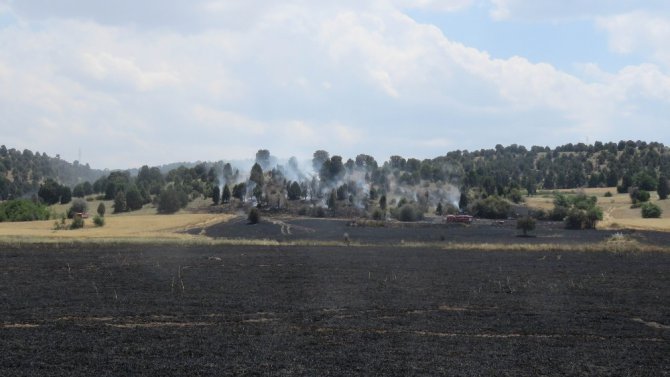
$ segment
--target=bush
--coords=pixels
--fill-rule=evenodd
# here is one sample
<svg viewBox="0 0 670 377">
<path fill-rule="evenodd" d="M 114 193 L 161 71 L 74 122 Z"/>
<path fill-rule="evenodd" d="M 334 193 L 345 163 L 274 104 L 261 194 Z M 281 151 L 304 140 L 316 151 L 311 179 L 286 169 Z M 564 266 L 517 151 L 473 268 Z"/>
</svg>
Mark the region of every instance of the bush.
<svg viewBox="0 0 670 377">
<path fill-rule="evenodd" d="M 604 195 L 604 197 L 611 197 L 614 195 L 609 191 L 607 191 Z"/>
<path fill-rule="evenodd" d="M 555 221 L 563 221 L 566 217 L 567 216 L 569 211 L 568 207 L 560 206 L 555 206 L 551 212 L 549 216 L 550 220 Z"/>
<path fill-rule="evenodd" d="M 660 218 L 662 214 L 662 209 L 658 206 L 652 203 L 646 202 L 648 203 L 644 203 L 641 207 L 641 213 L 643 218 Z"/>
<path fill-rule="evenodd" d="M 326 214 L 325 209 L 322 207 L 316 207 L 314 211 L 314 217 L 320 218 L 324 218 Z"/>
<path fill-rule="evenodd" d="M 50 216 L 49 211 L 45 205 L 33 202 L 33 201 L 25 199 L 19 199 L 17 200 L 11 200 L 0 203 L 0 222 L 8 221 L 9 222 L 31 221 L 42 220 L 48 220 Z"/>
<path fill-rule="evenodd" d="M 383 220 L 385 219 L 385 215 L 384 211 L 379 208 L 377 208 L 373 211 L 372 216 L 372 218 L 375 220 Z"/>
<path fill-rule="evenodd" d="M 508 217 L 512 206 L 505 200 L 497 196 L 493 195 L 474 203 L 472 209 L 473 214 L 478 217 L 490 219 L 504 219 Z"/>
<path fill-rule="evenodd" d="M 423 219 L 423 212 L 416 206 L 412 204 L 404 204 L 403 206 L 396 210 L 396 216 L 398 220 L 405 222 L 410 222 L 419 221 Z"/>
<path fill-rule="evenodd" d="M 249 224 L 257 224 L 260 220 L 260 212 L 257 208 L 253 207 L 255 208 L 251 208 L 248 214 L 248 218 Z"/>
<path fill-rule="evenodd" d="M 84 220 L 82 216 L 76 215 L 72 220 L 72 222 L 70 226 L 70 229 L 79 229 L 84 227 Z"/>
<path fill-rule="evenodd" d="M 67 213 L 67 217 L 71 219 L 78 213 L 83 213 L 87 212 L 88 208 L 88 204 L 85 200 L 80 198 L 77 198 L 72 201 L 72 204 Z"/>
<path fill-rule="evenodd" d="M 97 215 L 92 219 L 96 227 L 101 227 L 105 225 L 105 220 L 103 216 Z"/>
<path fill-rule="evenodd" d="M 519 229 L 523 231 L 523 235 L 526 236 L 528 232 L 534 230 L 536 225 L 536 220 L 529 216 L 527 216 L 518 219 L 516 228 Z"/>
<path fill-rule="evenodd" d="M 602 220 L 602 210 L 598 207 L 594 206 L 586 210 L 575 208 L 570 209 L 565 219 L 565 227 L 568 229 L 573 229 L 577 230 L 584 229 L 595 229 L 598 220 Z"/>
<path fill-rule="evenodd" d="M 585 211 L 574 208 L 569 210 L 565 218 L 565 228 L 570 229 L 579 230 L 584 229 L 584 223 L 586 222 L 586 218 Z"/>
<path fill-rule="evenodd" d="M 629 189 L 629 195 L 631 199 L 632 204 L 635 204 L 647 202 L 650 198 L 650 195 L 648 191 L 639 189 L 638 187 L 633 187 Z"/>
</svg>

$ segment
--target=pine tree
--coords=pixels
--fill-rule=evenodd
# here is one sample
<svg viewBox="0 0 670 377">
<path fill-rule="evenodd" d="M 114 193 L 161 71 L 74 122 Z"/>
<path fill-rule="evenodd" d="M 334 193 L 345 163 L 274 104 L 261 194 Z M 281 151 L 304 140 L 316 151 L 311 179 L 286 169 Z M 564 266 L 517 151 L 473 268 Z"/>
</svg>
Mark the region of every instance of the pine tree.
<svg viewBox="0 0 670 377">
<path fill-rule="evenodd" d="M 218 205 L 220 200 L 220 190 L 218 186 L 214 186 L 212 192 L 212 200 L 214 205 Z"/>
<path fill-rule="evenodd" d="M 660 200 L 664 200 L 668 198 L 668 194 L 670 194 L 670 186 L 668 180 L 665 176 L 661 176 L 659 179 L 658 184 L 657 191 Z"/>
<path fill-rule="evenodd" d="M 231 192 L 228 186 L 229 185 L 224 185 L 221 201 L 223 203 L 228 203 L 230 200 L 231 196 Z"/>
</svg>

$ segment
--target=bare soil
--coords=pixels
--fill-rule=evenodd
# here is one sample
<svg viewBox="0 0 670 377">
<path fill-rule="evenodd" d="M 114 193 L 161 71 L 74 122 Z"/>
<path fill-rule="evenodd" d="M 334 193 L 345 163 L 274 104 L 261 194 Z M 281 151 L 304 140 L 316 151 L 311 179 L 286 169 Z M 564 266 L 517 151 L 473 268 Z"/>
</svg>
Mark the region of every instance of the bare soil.
<svg viewBox="0 0 670 377">
<path fill-rule="evenodd" d="M 459 375 L 468 376 L 611 375 L 670 376 L 670 254 L 665 253 L 507 252 L 450 251 L 382 245 L 365 247 L 135 246 L 38 245 L 0 248 L 0 376 L 236 375 L 337 376 L 366 375 Z"/>
</svg>

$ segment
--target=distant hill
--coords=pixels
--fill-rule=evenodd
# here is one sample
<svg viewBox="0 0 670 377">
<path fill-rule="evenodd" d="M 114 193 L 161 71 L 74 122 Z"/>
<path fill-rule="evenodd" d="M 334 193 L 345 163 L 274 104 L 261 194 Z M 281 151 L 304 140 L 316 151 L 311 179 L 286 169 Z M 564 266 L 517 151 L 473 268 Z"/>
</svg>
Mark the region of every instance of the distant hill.
<svg viewBox="0 0 670 377">
<path fill-rule="evenodd" d="M 72 163 L 62 160 L 58 156 L 50 157 L 45 153 L 33 152 L 27 149 L 20 151 L 13 148 L 9 149 L 3 144 L 0 148 L 0 200 L 28 197 L 38 192 L 40 184 L 46 179 L 51 178 L 64 185 L 71 186 L 87 181 L 92 182 L 110 172 L 105 170 L 92 169 L 88 164 L 82 165 L 76 161 Z"/>
</svg>

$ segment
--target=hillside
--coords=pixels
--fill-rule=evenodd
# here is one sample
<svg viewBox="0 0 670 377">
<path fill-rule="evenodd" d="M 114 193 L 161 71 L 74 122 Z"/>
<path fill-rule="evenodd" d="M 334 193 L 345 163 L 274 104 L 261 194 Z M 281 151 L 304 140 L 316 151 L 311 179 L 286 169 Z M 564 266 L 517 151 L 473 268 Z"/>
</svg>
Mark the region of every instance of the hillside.
<svg viewBox="0 0 670 377">
<path fill-rule="evenodd" d="M 82 165 L 76 161 L 72 163 L 62 160 L 58 156 L 50 157 L 45 153 L 33 152 L 27 149 L 20 151 L 13 148 L 9 149 L 3 144 L 0 148 L 0 200 L 5 200 L 30 196 L 38 191 L 41 183 L 47 178 L 51 178 L 67 186 L 73 186 L 81 182 L 87 181 L 91 182 L 108 173 L 102 170 L 92 169 L 88 164 Z"/>
</svg>

